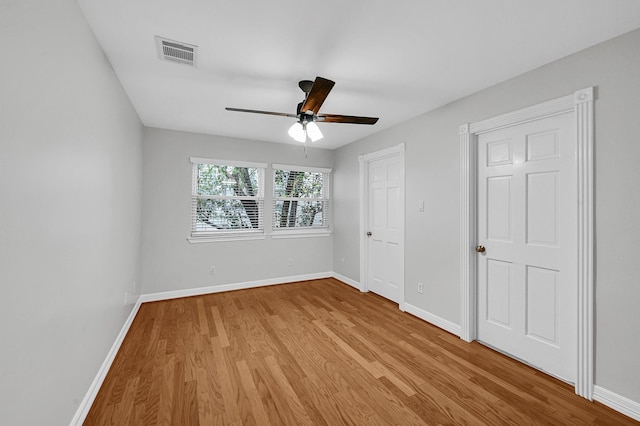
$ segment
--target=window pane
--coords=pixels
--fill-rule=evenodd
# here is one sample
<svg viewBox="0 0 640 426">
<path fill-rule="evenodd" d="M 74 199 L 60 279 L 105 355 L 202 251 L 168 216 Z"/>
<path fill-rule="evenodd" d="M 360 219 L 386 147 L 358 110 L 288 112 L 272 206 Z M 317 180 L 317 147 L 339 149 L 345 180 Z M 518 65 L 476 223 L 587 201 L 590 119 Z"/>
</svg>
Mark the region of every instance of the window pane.
<svg viewBox="0 0 640 426">
<path fill-rule="evenodd" d="M 273 228 L 280 228 L 305 227 L 320 227 L 324 226 L 324 208 L 327 201 L 313 200 L 315 201 L 277 200 L 274 203 L 274 219 Z"/>
<path fill-rule="evenodd" d="M 259 196 L 260 173 L 260 169 L 254 168 L 227 166 L 221 165 L 198 164 L 197 190 L 196 195 L 225 196 Z"/>
<path fill-rule="evenodd" d="M 195 231 L 207 231 L 243 229 L 261 229 L 260 216 L 259 212 L 263 201 L 254 200 L 198 199 L 197 202 Z"/>
<path fill-rule="evenodd" d="M 292 197 L 319 198 L 323 197 L 323 173 L 304 172 L 289 170 L 275 170 L 274 197 Z"/>
</svg>

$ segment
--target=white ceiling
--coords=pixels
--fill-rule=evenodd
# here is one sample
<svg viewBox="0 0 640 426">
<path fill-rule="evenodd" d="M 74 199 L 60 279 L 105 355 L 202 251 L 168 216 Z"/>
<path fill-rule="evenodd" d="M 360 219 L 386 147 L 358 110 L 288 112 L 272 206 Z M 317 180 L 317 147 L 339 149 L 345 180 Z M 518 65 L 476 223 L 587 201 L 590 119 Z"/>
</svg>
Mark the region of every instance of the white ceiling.
<svg viewBox="0 0 640 426">
<path fill-rule="evenodd" d="M 640 0 L 325 0 L 317 3 L 286 0 L 77 0 L 145 126 L 295 144 L 286 133 L 294 118 L 227 112 L 225 106 L 293 113 L 304 96 L 296 82 L 321 76 L 337 82 L 320 111 L 324 113 L 381 117 L 375 126 L 328 123 L 319 123 L 325 137 L 314 146 L 336 148 L 542 65 L 634 29 L 640 27 Z M 158 59 L 154 36 L 158 35 L 199 46 L 196 68 Z"/>
</svg>

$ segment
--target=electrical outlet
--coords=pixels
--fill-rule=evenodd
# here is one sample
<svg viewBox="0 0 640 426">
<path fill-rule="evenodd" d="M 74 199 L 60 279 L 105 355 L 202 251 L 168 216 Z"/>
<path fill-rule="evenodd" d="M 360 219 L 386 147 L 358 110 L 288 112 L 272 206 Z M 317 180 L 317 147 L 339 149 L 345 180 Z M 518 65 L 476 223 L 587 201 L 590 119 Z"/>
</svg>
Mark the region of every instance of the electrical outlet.
<svg viewBox="0 0 640 426">
<path fill-rule="evenodd" d="M 424 201 L 420 201 L 422 202 L 419 202 L 418 207 L 418 212 L 424 212 L 425 206 Z"/>
<path fill-rule="evenodd" d="M 345 259 L 343 258 L 341 258 L 340 261 L 341 266 L 345 266 Z"/>
<path fill-rule="evenodd" d="M 216 270 L 215 266 L 210 266 L 209 270 L 209 274 L 211 275 L 215 275 L 216 274 Z"/>
<path fill-rule="evenodd" d="M 423 283 L 419 282 L 417 285 L 417 291 L 419 294 L 423 294 Z"/>
<path fill-rule="evenodd" d="M 290 258 L 288 258 L 288 266 L 292 266 L 293 264 L 293 260 L 290 256 Z"/>
<path fill-rule="evenodd" d="M 129 294 L 130 293 L 126 292 L 124 294 L 124 306 L 127 306 L 128 304 Z"/>
</svg>

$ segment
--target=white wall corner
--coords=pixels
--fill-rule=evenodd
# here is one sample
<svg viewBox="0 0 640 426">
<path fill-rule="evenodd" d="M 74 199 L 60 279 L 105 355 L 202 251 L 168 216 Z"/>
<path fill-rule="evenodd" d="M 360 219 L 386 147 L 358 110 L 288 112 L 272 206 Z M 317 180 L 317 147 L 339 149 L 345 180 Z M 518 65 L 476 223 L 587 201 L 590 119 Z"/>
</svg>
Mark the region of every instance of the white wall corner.
<svg viewBox="0 0 640 426">
<path fill-rule="evenodd" d="M 84 422 L 98 393 L 117 354 L 132 323 L 138 312 L 142 302 L 142 297 L 139 297 L 128 317 L 121 329 L 93 381 L 70 423 L 71 426 L 81 426 Z"/>
<path fill-rule="evenodd" d="M 593 399 L 637 421 L 640 421 L 640 402 L 634 401 L 630 399 L 603 388 L 595 385 Z"/>
<path fill-rule="evenodd" d="M 178 298 L 195 296 L 222 292 L 255 288 L 266 286 L 283 284 L 288 283 L 328 278 L 333 276 L 333 272 L 324 272 L 318 273 L 300 275 L 243 282 L 211 286 L 195 287 L 181 290 L 153 293 L 140 296 L 140 302 L 146 302 L 168 300 Z"/>
<path fill-rule="evenodd" d="M 332 272 L 332 277 L 360 291 L 363 291 L 358 281 L 354 280 L 336 272 Z"/>
<path fill-rule="evenodd" d="M 404 306 L 404 311 L 417 317 L 448 332 L 457 336 L 460 336 L 461 329 L 460 325 L 454 323 L 450 321 L 428 312 L 411 304 L 405 303 Z"/>
</svg>

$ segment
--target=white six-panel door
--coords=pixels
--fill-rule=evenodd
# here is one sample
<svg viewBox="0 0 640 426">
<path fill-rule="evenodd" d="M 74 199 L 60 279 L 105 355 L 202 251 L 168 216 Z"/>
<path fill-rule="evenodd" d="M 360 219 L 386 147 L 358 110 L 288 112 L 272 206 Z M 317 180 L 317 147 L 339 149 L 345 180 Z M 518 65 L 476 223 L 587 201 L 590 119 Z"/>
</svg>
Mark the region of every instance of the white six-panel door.
<svg viewBox="0 0 640 426">
<path fill-rule="evenodd" d="M 520 359 L 540 369 L 570 382 L 574 382 L 576 369 L 577 285 L 577 224 L 576 153 L 573 114 L 564 114 L 478 135 L 478 243 L 486 251 L 478 253 L 478 340 Z"/>
<path fill-rule="evenodd" d="M 402 291 L 402 273 L 404 265 L 404 260 L 402 255 L 403 209 L 402 202 L 403 166 L 400 155 L 392 156 L 368 162 L 368 236 L 367 240 L 368 260 L 368 289 L 384 297 L 397 303 L 401 303 Z"/>
</svg>

